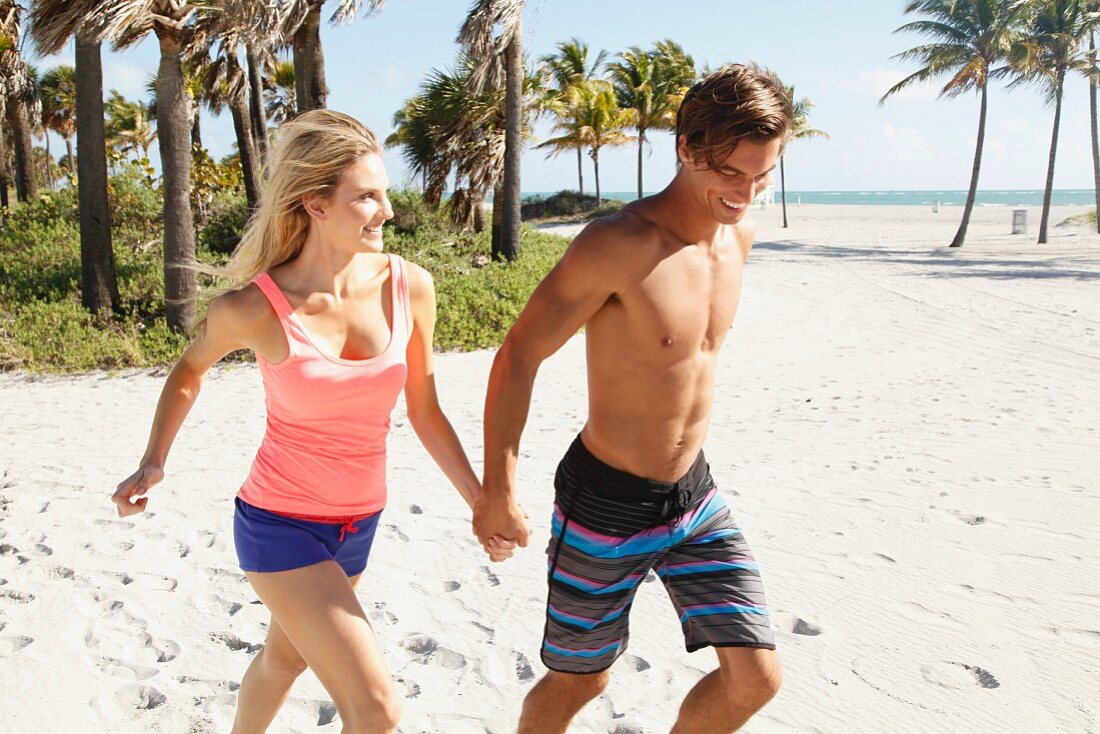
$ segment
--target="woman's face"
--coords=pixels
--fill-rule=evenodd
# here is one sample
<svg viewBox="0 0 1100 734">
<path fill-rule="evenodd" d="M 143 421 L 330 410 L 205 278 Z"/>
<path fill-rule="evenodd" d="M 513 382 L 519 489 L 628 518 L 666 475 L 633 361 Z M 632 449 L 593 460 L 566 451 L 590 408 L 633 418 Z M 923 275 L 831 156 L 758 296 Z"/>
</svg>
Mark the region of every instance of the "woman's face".
<svg viewBox="0 0 1100 734">
<path fill-rule="evenodd" d="M 316 222 L 334 243 L 374 252 L 382 251 L 382 229 L 384 222 L 393 217 L 393 211 L 388 197 L 389 181 L 380 155 L 372 153 L 361 157 L 345 171 L 339 183 L 331 196 L 316 203 L 316 208 L 324 214 Z"/>
</svg>

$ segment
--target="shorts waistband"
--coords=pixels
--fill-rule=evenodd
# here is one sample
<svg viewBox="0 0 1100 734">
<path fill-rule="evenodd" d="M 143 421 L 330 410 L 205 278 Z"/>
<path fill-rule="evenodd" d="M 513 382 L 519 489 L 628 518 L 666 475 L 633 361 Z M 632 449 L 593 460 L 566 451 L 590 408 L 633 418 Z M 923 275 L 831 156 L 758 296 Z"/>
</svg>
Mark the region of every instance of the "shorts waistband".
<svg viewBox="0 0 1100 734">
<path fill-rule="evenodd" d="M 643 477 L 609 466 L 591 453 L 578 435 L 567 451 L 564 460 L 584 474 L 586 483 L 598 494 L 626 497 L 642 497 L 656 495 L 664 495 L 685 490 L 692 493 L 708 483 L 709 466 L 701 450 L 689 470 L 675 482 L 664 482 Z"/>
</svg>

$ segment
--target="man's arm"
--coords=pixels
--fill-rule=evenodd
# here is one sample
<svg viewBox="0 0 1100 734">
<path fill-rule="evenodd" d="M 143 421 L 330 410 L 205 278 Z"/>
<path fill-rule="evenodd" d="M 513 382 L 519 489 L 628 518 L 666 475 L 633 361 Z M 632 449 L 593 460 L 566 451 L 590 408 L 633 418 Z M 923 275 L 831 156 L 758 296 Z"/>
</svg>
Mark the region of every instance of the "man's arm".
<svg viewBox="0 0 1100 734">
<path fill-rule="evenodd" d="M 628 271 L 632 264 L 625 246 L 630 237 L 624 230 L 637 228 L 619 216 L 591 224 L 575 239 L 559 262 L 535 290 L 495 357 L 488 385 L 484 421 L 485 449 L 483 492 L 474 513 L 474 530 L 482 544 L 494 535 L 516 539 L 521 546 L 526 546 L 529 533 L 524 514 L 516 504 L 514 492 L 515 475 L 520 437 L 527 419 L 535 376 L 540 365 L 581 328 L 630 277 Z"/>
</svg>

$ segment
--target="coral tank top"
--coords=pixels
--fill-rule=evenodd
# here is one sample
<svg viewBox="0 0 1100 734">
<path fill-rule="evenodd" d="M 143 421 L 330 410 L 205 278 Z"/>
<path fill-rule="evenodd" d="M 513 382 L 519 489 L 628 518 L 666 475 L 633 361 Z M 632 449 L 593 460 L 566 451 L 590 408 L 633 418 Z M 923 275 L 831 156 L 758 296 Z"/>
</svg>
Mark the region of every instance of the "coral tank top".
<svg viewBox="0 0 1100 734">
<path fill-rule="evenodd" d="M 277 285 L 266 272 L 254 279 L 277 313 L 289 346 L 288 358 L 274 365 L 256 356 L 264 384 L 267 415 L 265 436 L 238 496 L 248 504 L 274 512 L 319 517 L 341 517 L 370 514 L 383 509 L 386 499 L 386 440 L 390 425 L 390 414 L 407 379 L 406 348 L 412 332 L 412 316 L 405 261 L 389 253 L 392 317 L 389 343 L 381 353 L 369 359 L 347 360 L 328 354 L 310 335 Z"/>
</svg>

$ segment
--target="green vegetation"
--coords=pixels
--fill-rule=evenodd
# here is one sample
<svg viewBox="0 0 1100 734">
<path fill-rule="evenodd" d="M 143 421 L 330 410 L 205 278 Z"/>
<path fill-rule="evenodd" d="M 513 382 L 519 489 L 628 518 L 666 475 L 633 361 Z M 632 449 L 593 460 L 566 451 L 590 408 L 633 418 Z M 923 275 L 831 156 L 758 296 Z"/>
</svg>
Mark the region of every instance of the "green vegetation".
<svg viewBox="0 0 1100 734">
<path fill-rule="evenodd" d="M 151 184 L 141 164 L 128 164 L 110 180 L 111 209 L 124 215 L 112 228 L 121 307 L 112 317 L 99 319 L 81 306 L 79 233 L 75 191 L 70 188 L 43 194 L 13 208 L 0 229 L 0 369 L 26 369 L 36 371 L 76 371 L 171 365 L 189 340 L 168 328 L 163 300 L 161 190 Z M 514 263 L 492 261 L 489 234 L 457 234 L 445 212 L 427 207 L 418 193 L 405 191 L 394 193 L 395 217 L 387 232 L 386 248 L 426 268 L 434 275 L 438 296 L 437 347 L 442 350 L 471 349 L 498 345 L 537 284 L 559 258 L 567 243 L 566 239 L 529 230 L 523 232 L 524 256 Z M 242 192 L 215 192 L 207 208 L 209 218 L 199 235 L 199 261 L 211 266 L 223 261 L 238 240 L 248 211 Z"/>
<path fill-rule="evenodd" d="M 1059 227 L 1067 227 L 1096 225 L 1097 221 L 1097 212 L 1094 210 L 1082 214 L 1069 217 L 1064 220 L 1057 225 Z"/>
<path fill-rule="evenodd" d="M 522 203 L 522 216 L 525 221 L 537 220 L 559 222 L 580 222 L 587 221 L 614 213 L 621 209 L 625 202 L 614 200 L 607 200 L 597 207 L 597 197 L 570 190 L 563 190 L 544 198 L 529 196 Z"/>
</svg>

